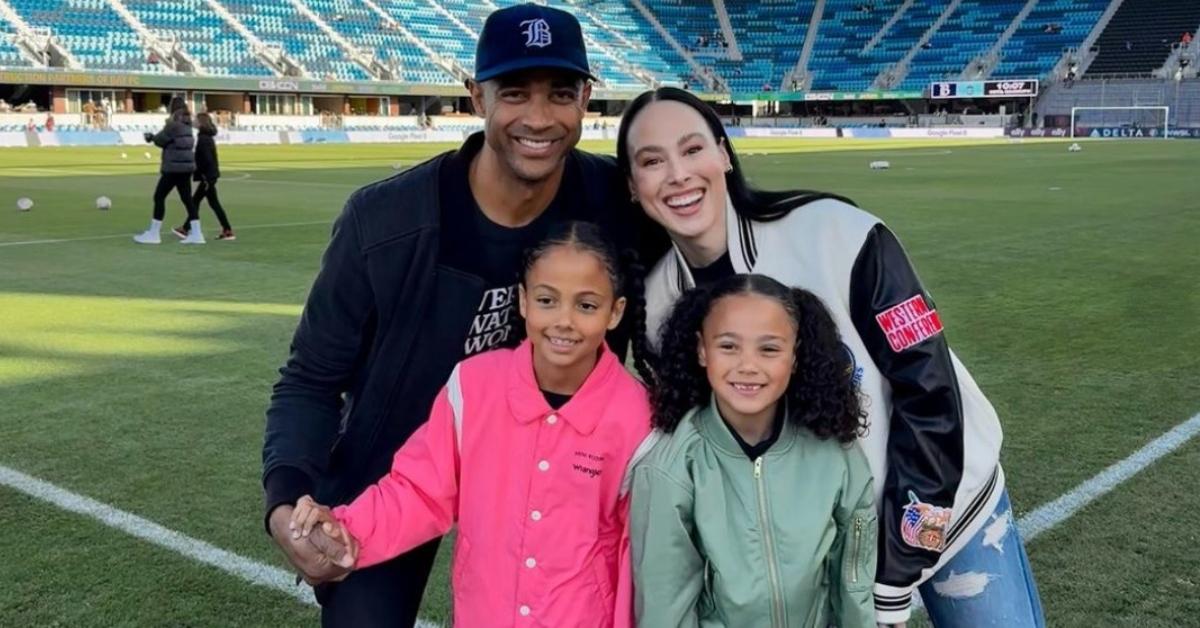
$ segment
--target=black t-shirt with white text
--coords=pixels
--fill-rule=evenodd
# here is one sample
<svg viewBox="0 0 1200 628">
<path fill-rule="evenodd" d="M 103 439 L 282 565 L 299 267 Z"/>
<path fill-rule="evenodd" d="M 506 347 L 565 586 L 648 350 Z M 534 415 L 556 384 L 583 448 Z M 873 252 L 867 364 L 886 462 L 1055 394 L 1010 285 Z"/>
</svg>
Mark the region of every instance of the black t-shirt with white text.
<svg viewBox="0 0 1200 628">
<path fill-rule="evenodd" d="M 508 341 L 521 323 L 516 311 L 517 286 L 520 279 L 523 252 L 540 241 L 554 223 L 571 218 L 567 205 L 570 195 L 578 192 L 580 175 L 572 157 L 568 156 L 564 175 L 556 195 L 544 212 L 526 226 L 508 227 L 493 222 L 481 210 L 472 193 L 469 182 L 470 163 L 482 146 L 482 137 L 469 139 L 459 151 L 444 162 L 439 173 L 439 184 L 441 217 L 440 262 L 452 268 L 484 279 L 484 292 L 465 342 L 463 356 L 468 357 L 496 347 Z"/>
</svg>

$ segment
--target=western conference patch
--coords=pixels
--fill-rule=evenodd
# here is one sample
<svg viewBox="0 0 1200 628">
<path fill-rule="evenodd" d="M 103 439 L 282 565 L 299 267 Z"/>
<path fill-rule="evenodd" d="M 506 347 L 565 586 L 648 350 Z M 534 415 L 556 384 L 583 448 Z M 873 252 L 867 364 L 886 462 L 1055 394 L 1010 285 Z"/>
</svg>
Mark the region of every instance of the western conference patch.
<svg viewBox="0 0 1200 628">
<path fill-rule="evenodd" d="M 877 314 L 876 319 L 880 327 L 885 334 L 893 352 L 901 352 L 929 338 L 939 334 L 944 330 L 936 309 L 929 308 L 923 296 L 918 294 L 897 305 Z"/>
</svg>

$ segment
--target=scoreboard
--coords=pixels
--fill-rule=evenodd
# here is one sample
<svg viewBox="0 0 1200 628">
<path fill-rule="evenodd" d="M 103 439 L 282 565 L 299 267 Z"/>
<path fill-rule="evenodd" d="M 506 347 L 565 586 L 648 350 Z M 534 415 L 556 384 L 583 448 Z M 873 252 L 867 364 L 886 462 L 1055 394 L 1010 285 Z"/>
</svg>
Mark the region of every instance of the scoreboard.
<svg viewBox="0 0 1200 628">
<path fill-rule="evenodd" d="M 951 81 L 933 82 L 930 86 L 930 97 L 934 99 L 979 98 L 1032 97 L 1037 96 L 1039 83 L 1037 79 L 1013 79 L 1009 80 L 961 81 Z"/>
</svg>

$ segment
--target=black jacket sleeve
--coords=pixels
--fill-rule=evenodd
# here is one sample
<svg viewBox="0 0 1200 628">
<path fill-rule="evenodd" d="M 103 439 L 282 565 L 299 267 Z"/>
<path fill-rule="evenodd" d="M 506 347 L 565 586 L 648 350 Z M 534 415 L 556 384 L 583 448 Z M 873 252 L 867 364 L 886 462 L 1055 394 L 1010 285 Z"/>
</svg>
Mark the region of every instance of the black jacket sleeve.
<svg viewBox="0 0 1200 628">
<path fill-rule="evenodd" d="M 334 225 L 331 241 L 324 254 L 320 271 L 312 287 L 290 347 L 290 355 L 273 390 L 267 414 L 263 454 L 263 474 L 267 518 L 278 505 L 294 503 L 300 496 L 313 492 L 315 481 L 327 471 L 331 451 L 340 427 L 344 394 L 351 389 L 353 378 L 372 339 L 374 298 L 368 279 L 359 226 L 356 222 L 353 196 Z"/>
<path fill-rule="evenodd" d="M 888 472 L 880 505 L 880 540 L 876 583 L 906 589 L 918 580 L 921 570 L 935 564 L 943 547 L 950 510 L 961 478 L 963 466 L 963 414 L 960 393 L 949 350 L 936 309 L 899 242 L 883 224 L 874 226 L 858 255 L 851 273 L 850 304 L 853 323 L 877 367 L 891 388 L 891 409 L 887 460 Z"/>
<path fill-rule="evenodd" d="M 152 141 L 157 147 L 164 148 L 173 141 L 173 137 L 174 135 L 171 122 L 168 122 L 159 132 L 152 137 Z"/>
</svg>

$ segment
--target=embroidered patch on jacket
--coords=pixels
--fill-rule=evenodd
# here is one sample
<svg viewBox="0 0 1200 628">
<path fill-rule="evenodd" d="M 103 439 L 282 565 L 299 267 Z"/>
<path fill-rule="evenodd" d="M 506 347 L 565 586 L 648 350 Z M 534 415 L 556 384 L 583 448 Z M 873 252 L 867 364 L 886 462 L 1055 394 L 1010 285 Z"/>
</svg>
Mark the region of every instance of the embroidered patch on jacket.
<svg viewBox="0 0 1200 628">
<path fill-rule="evenodd" d="M 949 527 L 952 509 L 940 507 L 920 501 L 913 491 L 908 491 L 909 502 L 903 509 L 901 525 L 901 532 L 903 540 L 910 546 L 937 552 L 942 552 L 945 546 L 946 532 Z"/>
<path fill-rule="evenodd" d="M 877 322 L 884 332 L 893 351 L 900 352 L 942 332 L 943 327 L 936 309 L 930 309 L 922 295 L 918 294 L 903 302 L 876 315 Z"/>
</svg>

